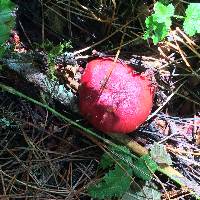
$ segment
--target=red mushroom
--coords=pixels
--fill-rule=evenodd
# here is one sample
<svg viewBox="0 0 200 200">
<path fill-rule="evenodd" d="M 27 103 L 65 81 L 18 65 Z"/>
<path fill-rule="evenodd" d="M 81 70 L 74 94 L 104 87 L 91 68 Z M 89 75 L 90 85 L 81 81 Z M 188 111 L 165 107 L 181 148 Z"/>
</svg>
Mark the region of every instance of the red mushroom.
<svg viewBox="0 0 200 200">
<path fill-rule="evenodd" d="M 98 58 L 93 60 L 88 63 L 84 72 L 81 79 L 81 86 L 79 90 L 79 99 L 80 113 L 87 118 L 90 123 L 99 130 L 100 130 L 106 133 L 121 133 L 123 134 L 131 132 L 138 128 L 147 118 L 151 111 L 153 103 L 154 89 L 151 83 L 148 78 L 137 73 L 135 71 L 133 68 L 120 61 L 115 62 L 110 58 Z"/>
</svg>

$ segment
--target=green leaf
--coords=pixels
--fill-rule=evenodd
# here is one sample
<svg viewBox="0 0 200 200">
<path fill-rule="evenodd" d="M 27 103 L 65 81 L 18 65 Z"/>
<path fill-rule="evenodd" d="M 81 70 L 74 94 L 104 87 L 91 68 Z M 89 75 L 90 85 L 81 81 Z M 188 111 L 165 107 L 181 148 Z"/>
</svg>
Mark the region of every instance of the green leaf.
<svg viewBox="0 0 200 200">
<path fill-rule="evenodd" d="M 99 166 L 100 168 L 105 169 L 109 168 L 114 164 L 114 160 L 109 156 L 107 156 L 109 155 L 105 153 L 105 155 L 104 153 L 100 161 Z"/>
<path fill-rule="evenodd" d="M 4 46 L 0 46 L 0 58 L 3 57 L 3 56 L 6 51 L 5 47 Z"/>
<path fill-rule="evenodd" d="M 168 34 L 168 30 L 165 24 L 163 23 L 156 23 L 155 21 L 154 28 L 154 35 L 152 35 L 153 43 L 156 44 L 160 41 L 162 41 Z"/>
<path fill-rule="evenodd" d="M 171 4 L 170 4 L 167 6 L 166 6 L 159 2 L 156 2 L 154 6 L 154 10 L 155 12 L 154 16 L 157 22 L 160 23 L 166 23 L 167 28 L 168 27 L 171 25 L 171 21 L 170 19 L 174 14 L 174 10 L 175 10 L 173 5 Z"/>
<path fill-rule="evenodd" d="M 0 45 L 2 45 L 5 41 L 9 39 L 9 35 L 11 30 L 14 25 L 14 22 L 13 24 L 10 20 L 10 22 L 8 22 L 4 24 L 0 23 Z"/>
<path fill-rule="evenodd" d="M 125 161 L 129 163 L 132 163 L 132 158 L 130 150 L 126 147 L 124 146 L 118 145 L 115 147 L 116 146 L 112 146 L 110 150 L 112 154 L 113 158 L 112 160 L 111 154 L 110 156 L 108 153 L 103 154 L 103 155 L 100 162 L 99 167 L 103 169 L 109 168 L 110 167 L 117 162 L 114 161 L 120 162 L 123 161 L 119 158 L 121 158 Z"/>
<path fill-rule="evenodd" d="M 174 14 L 174 7 L 171 3 L 167 6 L 166 6 L 159 2 L 156 2 L 154 6 L 154 12 L 151 16 L 147 17 L 145 21 L 146 27 L 146 31 L 144 35 L 144 39 L 152 38 L 154 44 L 156 44 L 167 36 L 170 29 L 170 27 L 172 23 L 171 18 Z"/>
<path fill-rule="evenodd" d="M 131 178 L 133 170 L 131 166 L 133 163 L 131 154 L 130 150 L 126 147 L 122 146 L 118 146 L 114 147 L 112 146 L 110 150 L 110 154 L 106 153 L 103 155 L 99 166 L 104 169 L 111 168 L 105 175 L 97 184 L 91 185 L 88 189 L 88 193 L 89 193 L 91 197 L 99 199 L 110 199 L 114 197 L 121 197 L 130 187 L 132 180 L 132 178 Z"/>
<path fill-rule="evenodd" d="M 115 168 L 107 173 L 99 183 L 88 188 L 88 193 L 89 193 L 91 197 L 99 199 L 110 199 L 114 197 L 121 197 L 130 187 L 131 181 L 132 181 L 131 177 L 132 171 L 131 167 L 124 165 L 123 164 L 124 170 L 118 165 L 115 165 Z M 126 174 L 128 173 L 129 175 Z"/>
<path fill-rule="evenodd" d="M 194 36 L 196 33 L 200 33 L 200 3 L 190 3 L 188 6 L 187 10 L 186 8 L 186 16 L 185 20 L 183 24 L 184 31 L 190 36 Z"/>
<path fill-rule="evenodd" d="M 123 195 L 122 200 L 148 200 L 146 199 L 151 200 L 161 200 L 161 195 L 162 195 L 158 190 L 156 186 L 151 183 L 147 182 L 145 186 L 141 187 L 142 188 L 138 191 L 132 190 L 130 190 Z"/>
<path fill-rule="evenodd" d="M 151 148 L 150 154 L 153 160 L 160 164 L 165 164 L 172 165 L 172 161 L 170 155 L 166 150 L 165 146 L 161 144 L 155 143 Z"/>
<path fill-rule="evenodd" d="M 146 31 L 144 35 L 144 39 L 152 38 L 151 37 L 151 36 L 153 33 L 153 27 L 154 21 L 153 20 L 153 16 L 150 16 L 146 18 L 145 22 L 147 30 Z"/>
<path fill-rule="evenodd" d="M 15 6 L 14 5 L 10 0 L 0 0 L 0 10 L 8 9 L 13 10 Z"/>
<path fill-rule="evenodd" d="M 158 169 L 158 165 L 152 160 L 150 156 L 146 155 L 145 155 L 141 157 L 136 161 L 134 163 L 135 167 L 133 169 L 134 174 L 139 178 L 141 178 L 143 180 L 147 181 L 151 179 L 152 177 L 152 173 L 153 173 Z"/>
<path fill-rule="evenodd" d="M 11 29 L 13 28 L 15 23 L 13 14 L 14 4 L 9 0 L 0 0 L 0 59 L 3 56 L 4 50 L 2 46 L 6 40 L 8 40 L 10 33 Z"/>
</svg>

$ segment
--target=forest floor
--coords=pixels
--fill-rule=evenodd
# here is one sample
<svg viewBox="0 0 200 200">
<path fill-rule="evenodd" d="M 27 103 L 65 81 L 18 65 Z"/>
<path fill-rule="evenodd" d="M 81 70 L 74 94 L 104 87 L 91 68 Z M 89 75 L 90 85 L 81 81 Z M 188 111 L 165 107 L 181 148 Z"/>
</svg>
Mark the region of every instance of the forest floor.
<svg viewBox="0 0 200 200">
<path fill-rule="evenodd" d="M 170 155 L 171 166 L 183 175 L 181 184 L 160 171 L 155 173 L 150 183 L 152 189 L 147 192 L 143 182 L 137 177 L 132 180 L 132 188 L 136 181 L 145 195 L 131 196 L 130 190 L 121 197 L 115 197 L 115 199 L 193 199 L 200 197 L 200 164 L 199 160 L 200 154 L 200 115 L 199 104 L 200 100 L 199 61 L 198 53 L 199 47 L 199 36 L 192 40 L 184 35 L 179 28 L 174 33 L 177 38 L 181 38 L 185 43 L 174 41 L 161 42 L 157 45 L 153 45 L 151 41 L 143 41 L 141 32 L 144 21 L 145 11 L 152 6 L 135 2 L 136 8 L 144 9 L 144 13 L 136 12 L 134 16 L 140 15 L 140 18 L 135 17 L 135 21 L 130 21 L 127 3 L 115 10 L 119 20 L 110 24 L 103 21 L 99 22 L 92 13 L 92 9 L 97 9 L 98 5 L 96 1 L 93 6 L 89 0 L 79 5 L 65 3 L 57 4 L 53 1 L 42 4 L 37 1 L 30 3 L 23 3 L 19 1 L 16 16 L 16 27 L 12 32 L 8 43 L 13 49 L 5 56 L 4 65 L 7 64 L 0 72 L 1 85 L 13 88 L 5 88 L 0 93 L 0 199 L 79 199 L 83 200 L 92 198 L 87 189 L 91 185 L 99 181 L 108 172 L 99 168 L 102 156 L 106 152 L 111 152 L 109 147 L 115 140 L 95 129 L 81 116 L 77 109 L 78 105 L 78 89 L 81 76 L 88 61 L 103 56 L 115 57 L 119 49 L 119 58 L 124 60 L 134 66 L 139 74 L 149 70 L 154 74 L 157 89 L 154 100 L 154 104 L 151 114 L 144 124 L 128 136 L 142 146 L 149 150 L 155 144 L 162 144 L 165 148 L 167 155 Z M 106 4 L 101 7 L 102 19 L 111 17 L 109 13 L 114 8 Z M 46 83 L 30 78 L 30 72 L 26 69 L 31 69 L 31 73 L 40 72 Z M 73 100 L 69 103 L 56 95 L 60 89 L 65 94 L 70 94 Z M 13 64 L 23 66 L 23 72 L 12 68 Z M 161 154 L 159 163 L 166 162 Z M 57 87 L 51 86 L 58 81 L 61 86 Z M 90 10 L 88 15 L 85 6 Z M 49 89 L 45 84 L 49 81 Z M 74 13 L 77 9 L 80 13 Z M 123 20 L 119 16 L 123 14 Z M 94 136 L 99 134 L 100 138 Z M 70 8 L 71 12 L 66 11 Z"/>
</svg>

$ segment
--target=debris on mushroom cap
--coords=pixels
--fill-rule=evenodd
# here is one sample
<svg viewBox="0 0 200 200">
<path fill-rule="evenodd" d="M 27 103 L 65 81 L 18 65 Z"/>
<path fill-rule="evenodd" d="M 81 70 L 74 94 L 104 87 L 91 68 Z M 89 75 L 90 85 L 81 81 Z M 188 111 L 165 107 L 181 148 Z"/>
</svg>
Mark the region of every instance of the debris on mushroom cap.
<svg viewBox="0 0 200 200">
<path fill-rule="evenodd" d="M 139 127 L 146 119 L 150 113 L 153 104 L 154 88 L 148 78 L 137 73 L 135 71 L 133 68 L 120 61 L 115 62 L 110 58 L 98 58 L 93 60 L 88 63 L 84 72 L 81 79 L 81 86 L 79 90 L 79 105 L 81 114 L 86 117 L 91 124 L 98 129 L 106 133 L 128 133 L 133 131 Z"/>
</svg>

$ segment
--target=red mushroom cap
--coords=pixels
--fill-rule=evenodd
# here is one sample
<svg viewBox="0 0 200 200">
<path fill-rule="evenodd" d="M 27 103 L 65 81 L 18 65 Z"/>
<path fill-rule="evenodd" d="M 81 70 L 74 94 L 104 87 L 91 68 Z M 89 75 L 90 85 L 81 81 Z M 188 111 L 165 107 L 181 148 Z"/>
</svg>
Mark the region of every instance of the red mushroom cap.
<svg viewBox="0 0 200 200">
<path fill-rule="evenodd" d="M 79 100 L 80 112 L 81 114 L 86 117 L 91 124 L 98 129 L 106 133 L 127 133 L 131 132 L 139 127 L 147 118 L 151 111 L 153 103 L 154 89 L 151 84 L 148 78 L 137 73 L 135 71 L 132 67 L 125 64 L 118 60 L 115 64 L 111 58 L 99 58 L 89 62 L 86 67 L 81 79 L 81 86 L 79 91 L 79 95 L 80 101 Z"/>
</svg>

